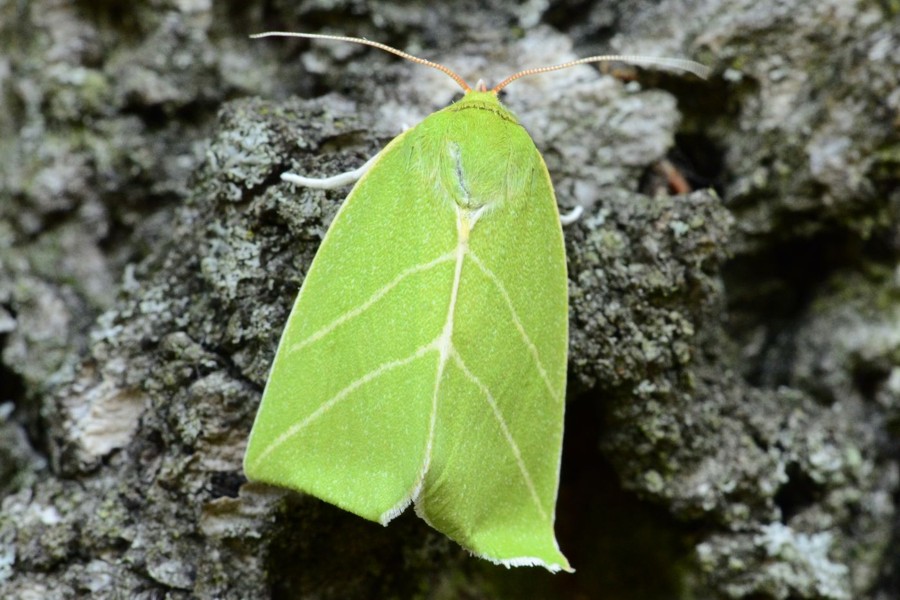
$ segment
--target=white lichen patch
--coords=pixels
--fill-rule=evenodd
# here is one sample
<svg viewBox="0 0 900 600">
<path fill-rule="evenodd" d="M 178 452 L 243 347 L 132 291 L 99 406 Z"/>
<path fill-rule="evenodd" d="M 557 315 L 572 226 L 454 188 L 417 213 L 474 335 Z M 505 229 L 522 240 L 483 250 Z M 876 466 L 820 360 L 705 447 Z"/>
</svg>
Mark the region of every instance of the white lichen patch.
<svg viewBox="0 0 900 600">
<path fill-rule="evenodd" d="M 58 510 L 55 506 L 42 506 L 38 504 L 32 504 L 30 507 L 30 512 L 33 519 L 44 525 L 50 526 L 55 525 L 61 522 L 62 518 Z"/>
<path fill-rule="evenodd" d="M 763 527 L 761 533 L 755 537 L 755 542 L 764 548 L 768 556 L 774 560 L 770 565 L 771 569 L 779 571 L 779 580 L 790 583 L 797 589 L 807 589 L 812 587 L 819 597 L 837 600 L 849 599 L 849 572 L 847 566 L 830 560 L 828 554 L 833 542 L 833 535 L 827 531 L 810 534 L 798 532 L 783 524 L 776 522 Z"/>
<path fill-rule="evenodd" d="M 791 598 L 814 598 L 824 600 L 848 600 L 852 598 L 850 569 L 837 558 L 828 555 L 839 552 L 832 532 L 822 530 L 809 533 L 799 531 L 780 522 L 773 522 L 758 528 L 754 534 L 715 535 L 695 548 L 698 563 L 708 576 L 719 578 L 718 586 L 727 598 L 763 597 L 784 600 Z"/>
<path fill-rule="evenodd" d="M 178 589 L 189 590 L 192 588 L 193 580 L 189 567 L 181 560 L 173 559 L 159 559 L 161 560 L 148 561 L 147 570 L 150 577 L 159 582 L 167 586 Z"/>
<path fill-rule="evenodd" d="M 16 546 L 12 543 L 5 543 L 5 540 L 4 543 L 0 543 L 0 582 L 8 580 L 14 575 L 14 567 L 16 560 Z"/>
</svg>

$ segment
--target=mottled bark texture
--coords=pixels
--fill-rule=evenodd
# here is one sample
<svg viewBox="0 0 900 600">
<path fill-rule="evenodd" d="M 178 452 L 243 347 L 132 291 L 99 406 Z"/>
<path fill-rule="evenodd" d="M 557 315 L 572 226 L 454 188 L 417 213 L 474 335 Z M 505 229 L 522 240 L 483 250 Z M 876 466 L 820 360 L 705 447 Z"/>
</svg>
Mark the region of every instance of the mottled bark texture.
<svg viewBox="0 0 900 600">
<path fill-rule="evenodd" d="M 0 598 L 573 598 L 886 599 L 898 597 L 897 436 L 900 403 L 900 8 L 891 1 L 668 0 L 609 3 L 557 0 L 515 3 L 312 0 L 260 4 L 181 0 L 78 2 L 0 0 L 0 558 Z M 710 81 L 643 71 L 630 83 L 586 67 L 514 83 L 505 96 L 546 157 L 563 210 L 582 204 L 586 214 L 566 231 L 571 287 L 570 395 L 558 518 L 560 540 L 578 573 L 552 576 L 534 569 L 507 570 L 478 561 L 409 514 L 385 529 L 308 497 L 245 483 L 239 463 L 278 335 L 311 258 L 345 192 L 298 191 L 278 181 L 284 169 L 324 176 L 358 166 L 403 128 L 452 100 L 457 91 L 445 76 L 369 49 L 283 40 L 249 41 L 246 34 L 271 28 L 348 33 L 378 39 L 447 63 L 472 81 L 607 50 L 693 57 L 715 68 Z M 699 191 L 674 196 L 672 168 Z"/>
</svg>

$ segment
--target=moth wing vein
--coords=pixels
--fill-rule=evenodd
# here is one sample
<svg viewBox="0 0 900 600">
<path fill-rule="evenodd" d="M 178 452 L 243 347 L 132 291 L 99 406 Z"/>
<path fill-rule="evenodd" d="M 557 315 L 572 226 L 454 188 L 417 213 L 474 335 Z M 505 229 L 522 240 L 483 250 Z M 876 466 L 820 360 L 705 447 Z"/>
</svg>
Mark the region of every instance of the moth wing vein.
<svg viewBox="0 0 900 600">
<path fill-rule="evenodd" d="M 374 292 L 368 299 L 358 306 L 343 313 L 328 324 L 310 335 L 303 340 L 292 345 L 289 349 L 289 353 L 294 353 L 323 338 L 340 326 L 363 313 L 384 297 L 406 279 L 414 274 L 427 271 L 436 266 L 455 258 L 456 254 L 455 249 L 428 262 L 419 264 L 408 268 L 400 273 L 392 280 Z"/>
<path fill-rule="evenodd" d="M 429 427 L 424 454 L 423 462 L 415 483 L 407 494 L 402 498 L 390 509 L 380 516 L 379 522 L 386 526 L 394 518 L 399 515 L 411 504 L 418 501 L 421 492 L 424 488 L 424 484 L 430 465 L 433 449 L 434 438 L 436 427 L 437 406 L 441 383 L 444 377 L 443 373 L 446 361 L 445 352 L 441 349 L 443 334 L 432 342 L 438 354 L 438 364 L 433 392 L 431 411 L 429 418 Z"/>
<path fill-rule="evenodd" d="M 543 505 L 538 494 L 529 470 L 523 459 L 519 448 L 509 429 L 504 417 L 489 388 L 470 371 L 455 348 L 451 348 L 451 356 L 466 378 L 477 387 L 484 396 L 487 403 L 491 409 L 504 437 L 510 448 L 520 472 L 538 511 L 544 521 L 549 521 L 548 514 Z"/>
<path fill-rule="evenodd" d="M 283 432 L 260 453 L 253 462 L 254 466 L 259 465 L 272 453 L 288 441 L 298 435 L 312 423 L 321 417 L 358 388 L 392 370 L 406 365 L 422 357 L 430 351 L 437 349 L 437 338 L 419 347 L 411 354 L 404 358 L 385 362 L 348 384 L 302 420 L 294 424 Z"/>
<path fill-rule="evenodd" d="M 558 403 L 562 402 L 560 395 L 555 389 L 544 366 L 537 348 L 531 340 L 524 327 L 512 302 L 511 297 L 500 279 L 470 250 L 468 255 L 483 274 L 488 277 L 495 286 L 509 309 L 511 319 L 531 355 L 540 376 L 551 398 Z"/>
</svg>

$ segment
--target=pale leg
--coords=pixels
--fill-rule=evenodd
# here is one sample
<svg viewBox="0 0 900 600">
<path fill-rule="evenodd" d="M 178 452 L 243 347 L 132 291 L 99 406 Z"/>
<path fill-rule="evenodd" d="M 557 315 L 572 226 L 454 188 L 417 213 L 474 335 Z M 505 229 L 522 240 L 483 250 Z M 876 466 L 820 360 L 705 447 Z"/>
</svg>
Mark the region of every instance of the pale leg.
<svg viewBox="0 0 900 600">
<path fill-rule="evenodd" d="M 306 177 L 291 173 L 284 173 L 280 176 L 283 181 L 310 188 L 328 190 L 346 186 L 354 183 L 364 175 L 374 162 L 377 154 L 359 168 L 330 177 L 322 178 L 316 178 Z"/>
</svg>

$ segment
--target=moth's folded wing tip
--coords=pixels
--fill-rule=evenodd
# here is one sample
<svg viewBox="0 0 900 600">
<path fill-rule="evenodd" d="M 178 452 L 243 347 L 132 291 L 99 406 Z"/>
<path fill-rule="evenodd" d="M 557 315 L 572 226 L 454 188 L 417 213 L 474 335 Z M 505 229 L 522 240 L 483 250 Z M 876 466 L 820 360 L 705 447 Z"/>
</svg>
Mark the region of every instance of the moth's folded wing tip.
<svg viewBox="0 0 900 600">
<path fill-rule="evenodd" d="M 564 558 L 562 564 L 553 562 L 549 563 L 543 559 L 536 557 L 518 557 L 506 559 L 499 559 L 489 556 L 481 554 L 475 554 L 479 557 L 494 563 L 495 564 L 504 566 L 508 568 L 524 566 L 536 566 L 543 567 L 552 573 L 556 573 L 563 571 L 574 574 L 574 570 Z"/>
</svg>

